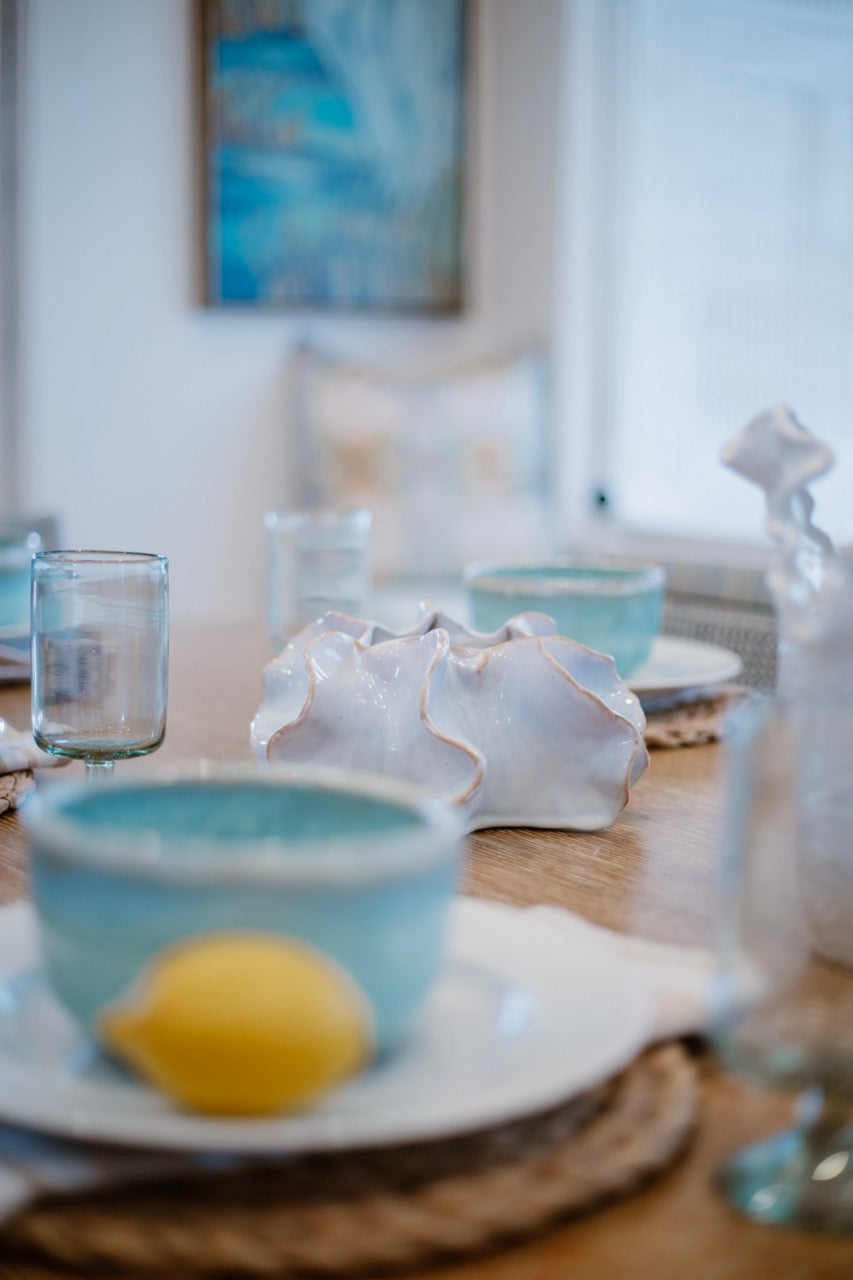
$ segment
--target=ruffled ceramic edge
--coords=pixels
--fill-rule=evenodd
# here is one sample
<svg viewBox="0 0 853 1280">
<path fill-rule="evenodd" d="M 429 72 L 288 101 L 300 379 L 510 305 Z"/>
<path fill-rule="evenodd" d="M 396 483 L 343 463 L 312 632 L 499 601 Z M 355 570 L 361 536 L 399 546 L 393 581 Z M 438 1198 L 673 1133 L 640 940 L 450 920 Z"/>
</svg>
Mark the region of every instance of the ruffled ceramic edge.
<svg viewBox="0 0 853 1280">
<path fill-rule="evenodd" d="M 447 802 L 466 815 L 468 831 L 500 825 L 596 830 L 606 823 L 588 827 L 567 820 L 560 824 L 539 819 L 535 811 L 511 816 L 474 813 L 474 801 L 483 784 L 487 768 L 486 755 L 472 743 L 439 727 L 429 714 L 428 704 L 433 675 L 454 648 L 481 650 L 488 662 L 488 650 L 522 641 L 536 641 L 535 647 L 550 666 L 559 673 L 576 694 L 593 701 L 606 716 L 629 726 L 634 736 L 634 748 L 627 759 L 621 785 L 621 795 L 608 821 L 612 822 L 629 801 L 630 788 L 650 764 L 644 737 L 645 717 L 639 702 L 620 678 L 613 659 L 558 633 L 553 618 L 533 611 L 516 615 L 494 633 L 475 632 L 425 601 L 419 605 L 419 618 L 413 627 L 397 631 L 377 622 L 331 611 L 298 633 L 264 669 L 265 699 L 251 723 L 251 744 L 258 763 L 273 763 L 270 758 L 276 742 L 282 741 L 307 720 L 316 696 L 316 674 L 311 652 L 321 637 L 341 633 L 350 639 L 359 654 L 386 642 L 419 639 L 431 633 L 436 637 L 436 648 L 429 661 L 420 690 L 419 711 L 421 722 L 430 735 L 468 756 L 473 766 L 472 780 Z M 279 674 L 283 657 L 300 647 L 307 678 L 307 690 L 302 705 L 296 714 L 266 734 L 258 724 L 275 713 L 267 704 L 271 684 Z M 598 693 L 580 682 L 544 645 L 548 639 L 561 641 L 607 672 L 615 690 L 624 692 L 625 711 L 617 711 Z"/>
<path fill-rule="evenodd" d="M 447 633 L 451 646 L 485 649 L 510 640 L 523 637 L 556 635 L 556 622 L 546 613 L 531 611 L 520 613 L 511 618 L 499 629 L 490 633 L 475 631 L 436 607 L 427 599 L 418 604 L 418 616 L 414 625 L 406 629 L 393 629 L 377 621 L 358 618 L 332 610 L 294 636 L 286 648 L 305 637 L 306 642 L 315 636 L 330 631 L 339 631 L 351 636 L 367 648 L 391 640 L 422 636 L 432 631 L 442 630 Z M 274 658 L 270 666 L 278 661 Z"/>
</svg>

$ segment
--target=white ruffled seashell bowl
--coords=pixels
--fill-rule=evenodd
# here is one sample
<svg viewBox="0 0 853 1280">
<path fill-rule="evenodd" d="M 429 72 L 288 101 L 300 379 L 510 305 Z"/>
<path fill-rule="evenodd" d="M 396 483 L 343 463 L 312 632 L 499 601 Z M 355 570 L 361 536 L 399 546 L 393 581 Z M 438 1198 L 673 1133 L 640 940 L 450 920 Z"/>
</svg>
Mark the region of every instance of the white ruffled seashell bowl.
<svg viewBox="0 0 853 1280">
<path fill-rule="evenodd" d="M 422 784 L 456 808 L 469 830 L 493 826 L 523 826 L 591 830 L 607 827 L 627 804 L 630 789 L 649 764 L 643 737 L 645 718 L 638 700 L 619 677 L 613 659 L 557 634 L 554 620 L 540 613 L 520 613 L 491 635 L 474 632 L 424 602 L 413 628 L 400 632 L 340 613 L 329 613 L 299 632 L 264 670 L 265 697 L 251 724 L 251 743 L 256 762 L 284 768 L 307 762 L 369 771 Z"/>
</svg>

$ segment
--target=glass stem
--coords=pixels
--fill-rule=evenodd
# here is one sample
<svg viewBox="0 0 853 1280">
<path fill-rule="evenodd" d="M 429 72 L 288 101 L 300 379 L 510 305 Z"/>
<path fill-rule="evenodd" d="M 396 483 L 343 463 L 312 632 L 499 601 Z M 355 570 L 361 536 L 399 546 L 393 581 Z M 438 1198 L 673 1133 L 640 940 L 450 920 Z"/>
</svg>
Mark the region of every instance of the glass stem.
<svg viewBox="0 0 853 1280">
<path fill-rule="evenodd" d="M 849 1108 L 828 1099 L 822 1089 L 814 1087 L 800 1097 L 796 1117 L 804 1138 L 814 1152 L 817 1174 L 812 1177 L 818 1181 L 825 1181 L 835 1176 L 832 1170 L 835 1165 L 839 1171 L 845 1171 L 849 1182 L 850 1176 L 853 1172 L 853 1161 L 833 1160 L 829 1157 L 853 1149 L 853 1120 Z"/>
<path fill-rule="evenodd" d="M 87 761 L 85 763 L 85 782 L 90 785 L 94 785 L 112 778 L 114 770 L 114 761 L 110 760 L 96 761 Z"/>
</svg>

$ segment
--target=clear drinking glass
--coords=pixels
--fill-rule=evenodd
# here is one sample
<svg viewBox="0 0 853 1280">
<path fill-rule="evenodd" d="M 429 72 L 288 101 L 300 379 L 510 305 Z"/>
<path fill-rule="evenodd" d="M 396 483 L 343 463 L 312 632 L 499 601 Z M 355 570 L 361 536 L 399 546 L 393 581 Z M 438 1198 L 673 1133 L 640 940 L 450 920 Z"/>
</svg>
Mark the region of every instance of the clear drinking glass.
<svg viewBox="0 0 853 1280">
<path fill-rule="evenodd" d="M 166 722 L 168 653 L 168 563 L 165 557 L 144 553 L 75 550 L 42 552 L 34 557 L 32 568 L 32 720 L 35 741 L 45 752 L 84 760 L 88 779 L 111 775 L 115 760 L 149 753 L 162 745 Z"/>
<path fill-rule="evenodd" d="M 819 838 L 821 814 L 834 804 L 833 793 L 839 782 L 826 767 L 817 778 L 811 764 L 821 748 L 814 735 L 824 736 L 819 718 L 792 712 L 782 703 L 765 705 L 741 717 L 729 745 L 729 817 L 719 901 L 719 969 L 713 1037 L 725 1066 L 760 1085 L 791 1090 L 801 1095 L 792 1128 L 735 1153 L 718 1172 L 718 1184 L 726 1198 L 748 1216 L 766 1223 L 792 1224 L 835 1231 L 853 1231 L 853 837 L 850 826 L 842 842 Z M 845 795 L 850 795 L 849 772 L 853 742 L 853 719 L 846 715 L 848 741 L 838 760 Z"/>
<path fill-rule="evenodd" d="M 267 544 L 267 618 L 271 644 L 280 650 L 294 633 L 330 609 L 361 617 L 368 607 L 371 585 L 371 547 L 372 513 L 364 508 L 347 510 L 270 511 L 264 516 Z"/>
</svg>

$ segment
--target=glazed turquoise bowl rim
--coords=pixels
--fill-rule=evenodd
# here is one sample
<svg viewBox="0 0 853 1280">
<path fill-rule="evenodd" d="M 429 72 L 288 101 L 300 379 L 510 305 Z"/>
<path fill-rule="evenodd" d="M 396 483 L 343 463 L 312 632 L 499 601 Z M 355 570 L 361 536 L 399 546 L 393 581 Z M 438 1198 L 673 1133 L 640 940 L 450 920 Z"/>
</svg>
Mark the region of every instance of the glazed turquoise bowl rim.
<svg viewBox="0 0 853 1280">
<path fill-rule="evenodd" d="M 19 811 L 34 847 L 34 858 L 165 884 L 313 887 L 341 887 L 403 878 L 458 859 L 465 830 L 458 813 L 419 786 L 383 776 L 324 766 L 298 766 L 260 771 L 248 765 L 222 766 L 201 764 L 176 766 L 132 779 L 101 784 L 111 793 L 192 784 L 205 786 L 254 785 L 265 787 L 299 787 L 368 797 L 403 810 L 421 820 L 420 826 L 358 835 L 347 834 L 289 841 L 276 835 L 250 840 L 219 840 L 213 853 L 205 836 L 158 836 L 155 831 L 96 826 L 70 818 L 61 811 L 66 802 L 91 794 L 85 783 L 59 784 L 31 794 Z"/>
<path fill-rule="evenodd" d="M 607 557 L 552 557 L 544 560 L 515 563 L 492 561 L 475 562 L 464 567 L 463 576 L 469 590 L 483 589 L 495 594 L 578 598 L 589 597 L 639 594 L 663 589 L 666 579 L 666 568 L 663 564 Z M 572 578 L 560 576 L 559 571 L 566 569 L 604 571 L 606 576 Z M 543 570 L 553 569 L 558 571 L 553 577 L 539 576 Z"/>
<path fill-rule="evenodd" d="M 41 536 L 34 530 L 23 533 L 15 532 L 7 526 L 0 524 L 0 569 L 20 570 L 28 565 L 41 546 Z"/>
</svg>

